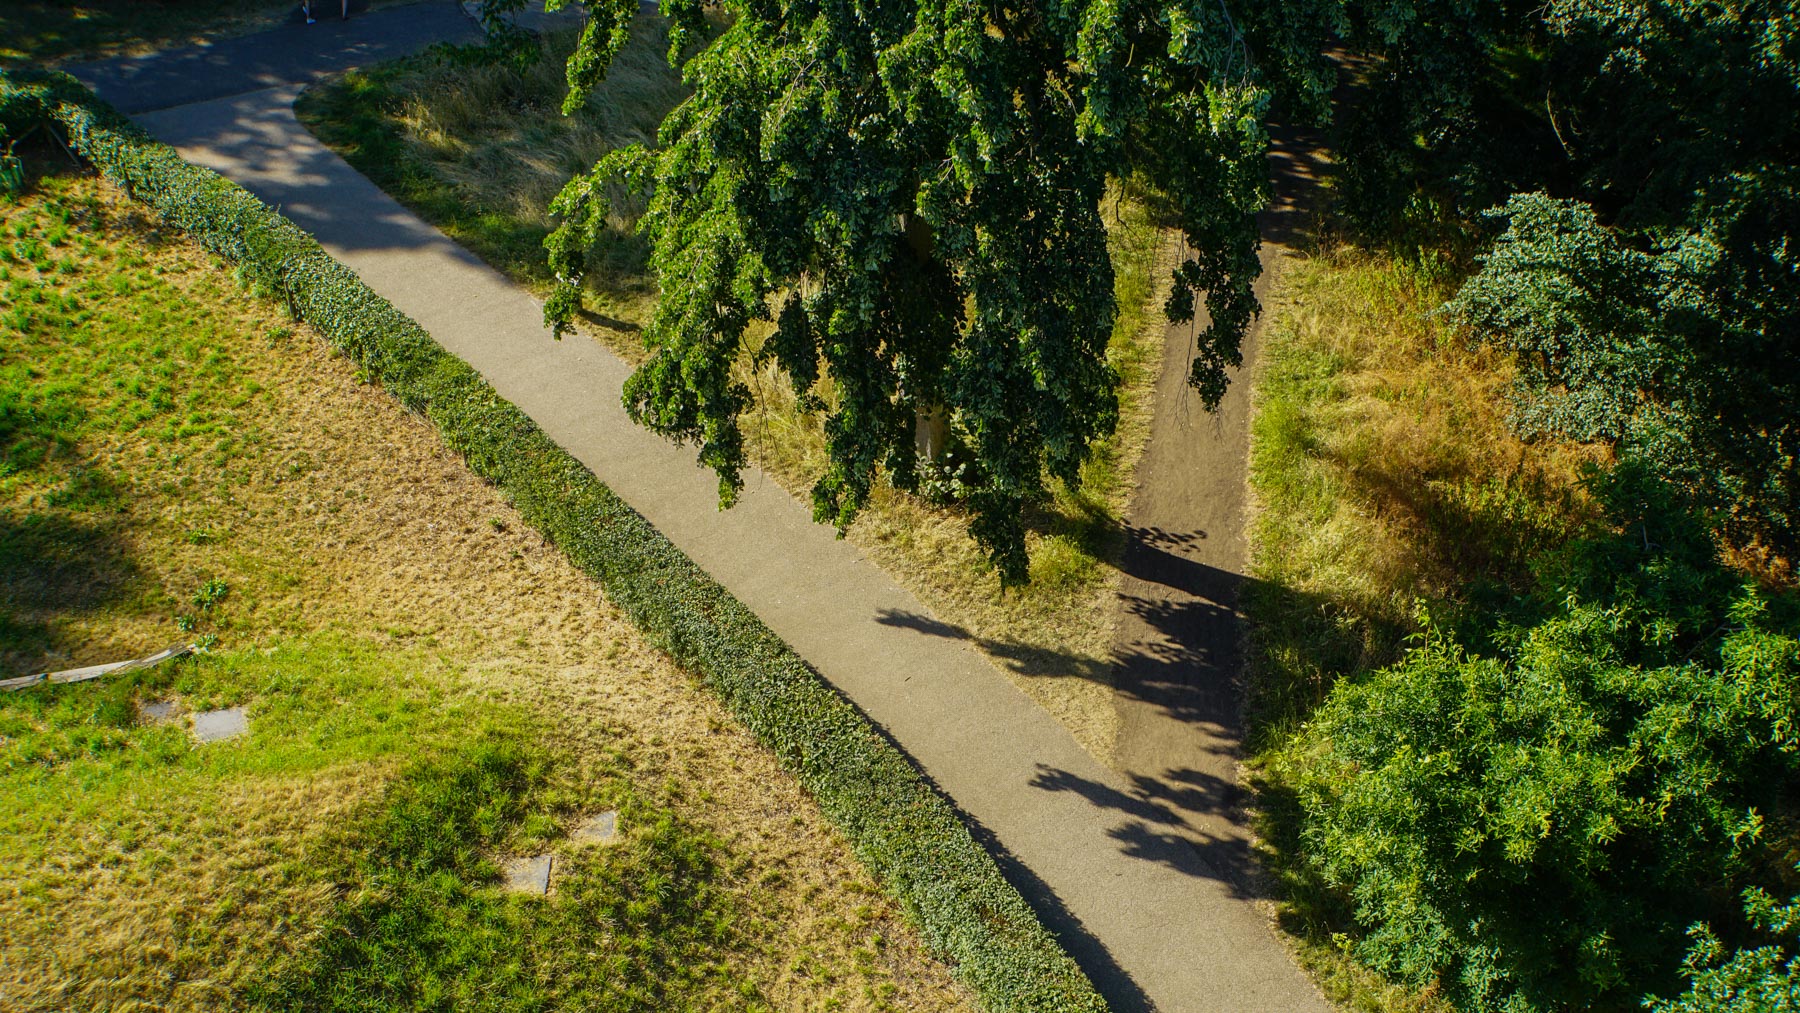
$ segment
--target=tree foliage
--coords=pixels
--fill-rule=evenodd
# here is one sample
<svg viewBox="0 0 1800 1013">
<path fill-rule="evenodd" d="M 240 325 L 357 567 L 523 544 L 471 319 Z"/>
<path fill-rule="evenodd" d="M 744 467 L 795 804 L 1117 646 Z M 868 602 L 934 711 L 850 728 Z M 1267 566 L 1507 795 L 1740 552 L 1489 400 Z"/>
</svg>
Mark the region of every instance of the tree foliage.
<svg viewBox="0 0 1800 1013">
<path fill-rule="evenodd" d="M 620 186 L 652 193 L 640 227 L 650 238 L 661 297 L 645 336 L 655 355 L 629 379 L 624 398 L 634 420 L 697 447 L 730 503 L 746 456 L 738 419 L 752 397 L 730 370 L 742 353 L 779 364 L 807 407 L 824 412 L 829 466 L 812 493 L 815 518 L 844 528 L 859 512 L 879 474 L 909 489 L 922 477 L 914 430 L 922 416 L 943 416 L 971 468 L 963 477 L 974 533 L 1008 583 L 1025 576 L 1023 507 L 1044 493 L 1046 475 L 1073 484 L 1090 445 L 1117 422 L 1116 377 L 1104 354 L 1116 311 L 1100 203 L 1108 178 L 1137 177 L 1158 191 L 1189 242 L 1168 308 L 1172 320 L 1190 319 L 1202 299 L 1211 319 L 1198 336 L 1190 381 L 1210 407 L 1219 401 L 1255 307 L 1250 285 L 1259 271 L 1253 215 L 1265 202 L 1265 116 L 1273 82 L 1316 105 L 1326 83 L 1318 38 L 1331 19 L 1237 14 L 1219 0 L 994 3 L 942 0 L 866 4 L 818 0 L 729 0 L 722 28 L 708 39 L 700 0 L 668 0 L 672 59 L 681 59 L 694 95 L 667 118 L 656 145 L 616 151 L 570 183 L 553 206 L 564 222 L 549 243 L 552 265 L 565 282 L 546 309 L 559 328 L 573 315 L 584 258 Z M 633 3 L 593 0 L 581 45 L 569 64 L 572 103 L 596 84 L 623 39 Z"/>
<path fill-rule="evenodd" d="M 1697 924 L 1688 931 L 1693 942 L 1682 970 L 1690 985 L 1686 991 L 1673 999 L 1653 999 L 1644 1004 L 1653 1013 L 1800 1013 L 1800 957 L 1793 956 L 1791 946 L 1767 945 L 1738 948 L 1727 957 L 1725 945 L 1708 925 Z M 1744 895 L 1745 922 L 1758 931 L 1791 941 L 1800 931 L 1800 897 L 1782 905 L 1761 888 L 1749 888 Z"/>
<path fill-rule="evenodd" d="M 1600 223 L 1590 205 L 1532 193 L 1513 198 L 1500 212 L 1509 225 L 1452 305 L 1479 338 L 1517 353 L 1519 387 L 1515 420 L 1526 432 L 1607 441 L 1658 467 L 1720 509 L 1726 527 L 1790 553 L 1800 547 L 1800 331 L 1800 263 L 1786 246 L 1794 224 L 1767 220 L 1753 198 L 1694 230 L 1664 230 L 1645 247 Z M 1750 231 L 1762 233 L 1760 241 L 1744 242 Z"/>
<path fill-rule="evenodd" d="M 1716 561 L 1707 529 L 1668 505 L 1668 489 L 1635 467 L 1601 485 L 1615 529 L 1574 545 L 1544 566 L 1544 586 L 1516 625 L 1501 628 L 1488 645 L 1467 646 L 1433 623 L 1404 661 L 1362 682 L 1340 684 L 1288 758 L 1305 815 L 1305 837 L 1320 876 L 1348 893 L 1364 933 L 1353 943 L 1360 958 L 1390 975 L 1422 985 L 1437 982 L 1460 1008 L 1510 1013 L 1628 1006 L 1676 966 L 1685 927 L 1709 912 L 1721 890 L 1754 876 L 1762 827 L 1800 762 L 1800 619 L 1793 601 L 1750 590 Z"/>
<path fill-rule="evenodd" d="M 1521 353 L 1520 420 L 1528 431 L 1610 441 L 1667 469 L 1720 510 L 1737 537 L 1755 537 L 1790 555 L 1800 551 L 1800 174 L 1800 13 L 1792 0 L 1667 0 L 1622 4 L 1559 0 L 1540 5 L 1422 1 L 1360 8 L 1359 36 L 1377 57 L 1369 95 L 1350 128 L 1345 202 L 1366 228 L 1391 236 L 1430 235 L 1432 223 L 1469 222 L 1496 203 L 1505 233 L 1455 306 L 1480 337 Z"/>
</svg>

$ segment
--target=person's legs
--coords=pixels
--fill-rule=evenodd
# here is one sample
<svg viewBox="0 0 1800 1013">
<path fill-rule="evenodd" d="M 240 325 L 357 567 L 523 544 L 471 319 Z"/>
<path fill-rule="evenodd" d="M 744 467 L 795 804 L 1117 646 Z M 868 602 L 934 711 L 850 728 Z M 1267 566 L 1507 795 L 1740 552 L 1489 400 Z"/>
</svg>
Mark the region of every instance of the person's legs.
<svg viewBox="0 0 1800 1013">
<path fill-rule="evenodd" d="M 347 21 L 348 17 L 348 0 L 341 0 L 341 15 L 342 19 Z"/>
<path fill-rule="evenodd" d="M 310 8 L 310 0 L 301 0 L 301 7 L 305 23 L 310 25 L 316 23 L 316 19 L 312 15 Z"/>
</svg>

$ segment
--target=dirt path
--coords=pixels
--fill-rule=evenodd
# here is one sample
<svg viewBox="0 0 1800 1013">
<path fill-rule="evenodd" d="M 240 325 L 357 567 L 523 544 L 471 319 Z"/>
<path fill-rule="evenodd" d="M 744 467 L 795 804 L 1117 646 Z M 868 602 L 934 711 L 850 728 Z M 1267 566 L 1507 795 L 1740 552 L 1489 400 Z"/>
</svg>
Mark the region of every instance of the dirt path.
<svg viewBox="0 0 1800 1013">
<path fill-rule="evenodd" d="M 1178 817 L 1161 831 L 1193 843 L 1213 866 L 1249 895 L 1258 895 L 1237 779 L 1241 740 L 1242 618 L 1236 603 L 1246 575 L 1250 384 L 1263 331 L 1260 320 L 1246 336 L 1242 362 L 1217 413 L 1208 414 L 1185 381 L 1199 322 L 1169 328 L 1153 420 L 1129 514 L 1114 652 L 1115 703 L 1120 726 L 1112 765 L 1131 782 L 1133 799 L 1171 811 Z M 1294 253 L 1293 244 L 1307 226 L 1321 177 L 1328 169 L 1316 139 L 1296 132 L 1278 136 L 1270 161 L 1277 199 L 1258 219 L 1264 239 L 1257 293 L 1264 301 Z"/>
<path fill-rule="evenodd" d="M 903 589 L 810 517 L 810 510 L 760 474 L 747 473 L 745 495 L 732 511 L 717 511 L 715 477 L 695 466 L 690 449 L 674 446 L 629 423 L 619 399 L 629 367 L 594 342 L 550 340 L 537 301 L 377 189 L 311 136 L 292 114 L 298 79 L 267 88 L 265 72 L 235 72 L 228 53 L 201 61 L 177 52 L 169 60 L 200 75 L 182 94 L 216 96 L 140 117 L 140 122 L 192 161 L 216 169 L 279 208 L 378 291 L 476 369 L 766 623 L 889 734 L 960 808 L 1046 922 L 1119 1011 L 1160 1009 L 1173 1013 L 1324 1013 L 1329 1007 L 1288 957 L 1249 893 L 1186 840 L 1165 831 L 1180 820 L 1087 754 L 1071 735 Z M 121 98 L 114 67 L 87 71 L 109 99 Z M 264 62 L 254 46 L 241 50 L 252 69 Z M 361 23 L 379 32 L 379 11 Z"/>
</svg>

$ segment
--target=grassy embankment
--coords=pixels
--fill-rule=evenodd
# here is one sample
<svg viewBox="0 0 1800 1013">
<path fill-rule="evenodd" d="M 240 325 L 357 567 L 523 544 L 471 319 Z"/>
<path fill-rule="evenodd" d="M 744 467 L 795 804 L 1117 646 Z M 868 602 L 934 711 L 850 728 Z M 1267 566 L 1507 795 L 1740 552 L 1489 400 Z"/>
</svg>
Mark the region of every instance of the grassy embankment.
<svg viewBox="0 0 1800 1013">
<path fill-rule="evenodd" d="M 1521 442 L 1505 426 L 1508 366 L 1501 356 L 1472 349 L 1433 311 L 1455 291 L 1455 271 L 1345 247 L 1329 247 L 1291 266 L 1271 302 L 1255 393 L 1251 477 L 1256 506 L 1251 530 L 1252 578 L 1244 605 L 1252 624 L 1251 714 L 1267 854 L 1287 897 L 1281 919 L 1300 956 L 1329 995 L 1356 1010 L 1439 1011 L 1439 1000 L 1383 983 L 1334 946 L 1332 934 L 1347 927 L 1347 913 L 1308 877 L 1274 758 L 1338 679 L 1358 677 L 1398 660 L 1421 602 L 1439 615 L 1476 614 L 1525 584 L 1532 556 L 1567 539 L 1592 515 L 1576 481 L 1595 450 L 1566 444 Z"/>
<path fill-rule="evenodd" d="M 794 782 L 709 695 L 663 655 L 436 438 L 271 303 L 244 296 L 210 257 L 95 181 L 46 178 L 37 193 L 0 207 L 0 658 L 9 673 L 122 658 L 202 635 L 218 639 L 204 656 L 116 679 L 0 695 L 0 773 L 5 789 L 0 1005 L 10 1009 L 441 1008 L 481 1000 L 485 1008 L 950 1009 L 971 1007 Z M 139 705 L 164 699 L 187 711 L 238 703 L 250 709 L 249 738 L 198 747 L 180 723 L 150 720 Z M 545 850 L 558 855 L 552 896 L 530 900 L 497 891 L 496 860 Z M 582 814 L 618 808 L 622 839 L 609 846 L 575 846 L 565 835 Z"/>
<path fill-rule="evenodd" d="M 615 146 L 652 139 L 661 118 L 686 94 L 677 74 L 665 63 L 657 18 L 645 17 L 594 99 L 573 118 L 560 116 L 564 60 L 573 41 L 566 35 L 547 38 L 544 60 L 523 75 L 501 68 L 469 68 L 413 59 L 354 73 L 302 96 L 300 116 L 319 137 L 389 192 L 512 278 L 541 292 L 550 282 L 541 244 L 551 225 L 543 210 L 567 178 Z M 1001 597 L 991 569 L 968 538 L 961 514 L 882 487 L 847 536 L 946 620 L 963 628 L 1100 756 L 1109 753 L 1114 719 L 1107 680 L 1118 525 L 1148 426 L 1149 398 L 1162 332 L 1157 292 L 1164 238 L 1140 203 L 1121 196 L 1109 213 L 1121 311 L 1110 352 L 1125 381 L 1123 419 L 1118 434 L 1095 450 L 1080 491 L 1061 490 L 1031 516 L 1032 587 Z M 745 355 L 742 376 L 759 398 L 744 420 L 753 458 L 784 487 L 804 499 L 824 466 L 822 419 L 797 412 L 791 388 L 772 366 L 756 373 Z M 623 220 L 595 253 L 586 320 L 590 333 L 630 361 L 645 357 L 639 332 L 656 298 L 643 244 Z"/>
</svg>

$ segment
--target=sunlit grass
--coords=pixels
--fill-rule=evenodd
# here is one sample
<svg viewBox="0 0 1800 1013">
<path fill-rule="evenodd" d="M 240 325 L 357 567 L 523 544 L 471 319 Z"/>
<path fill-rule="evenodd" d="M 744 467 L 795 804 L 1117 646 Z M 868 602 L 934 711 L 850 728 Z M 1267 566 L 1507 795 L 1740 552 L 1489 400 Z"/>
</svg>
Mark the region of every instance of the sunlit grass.
<svg viewBox="0 0 1800 1013">
<path fill-rule="evenodd" d="M 477 1001 L 493 1008 L 961 1010 L 968 1003 L 793 781 L 705 691 L 643 640 L 579 573 L 411 417 L 270 302 L 246 292 L 209 257 L 97 180 L 38 177 L 29 196 L 0 205 L 0 663 L 9 675 L 133 657 L 175 642 L 211 644 L 201 655 L 129 675 L 0 695 L 0 837 L 2 1006 L 11 1009 L 414 1009 Z M 504 855 L 555 853 L 552 896 L 533 900 L 501 894 L 495 868 Z M 186 715 L 226 705 L 246 708 L 248 735 L 202 746 L 187 731 Z M 620 840 L 600 849 L 565 839 L 581 815 L 618 809 Z M 149 702 L 175 707 L 167 721 L 142 711 Z"/>
<path fill-rule="evenodd" d="M 1470 347 L 1435 311 L 1454 290 L 1456 278 L 1441 267 L 1340 248 L 1297 262 L 1277 285 L 1256 384 L 1250 463 L 1255 511 L 1251 529 L 1252 574 L 1243 599 L 1251 630 L 1250 727 L 1253 750 L 1266 759 L 1281 747 L 1339 680 L 1355 678 L 1398 660 L 1422 603 L 1450 618 L 1487 609 L 1525 585 L 1531 557 L 1574 534 L 1593 513 L 1576 483 L 1583 463 L 1595 459 L 1593 450 L 1565 444 L 1521 442 L 1507 427 L 1505 397 L 1511 375 L 1505 358 Z M 1349 921 L 1340 899 L 1321 888 L 1307 869 L 1290 796 L 1274 772 L 1258 766 L 1259 828 L 1269 866 L 1286 887 L 1281 917 L 1299 958 L 1333 1000 L 1367 1013 L 1444 1013 L 1448 1007 L 1435 995 L 1392 985 L 1356 963 L 1333 938 Z"/>
</svg>

